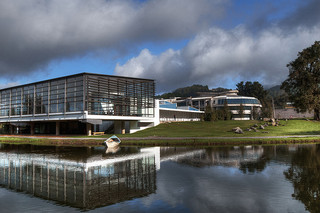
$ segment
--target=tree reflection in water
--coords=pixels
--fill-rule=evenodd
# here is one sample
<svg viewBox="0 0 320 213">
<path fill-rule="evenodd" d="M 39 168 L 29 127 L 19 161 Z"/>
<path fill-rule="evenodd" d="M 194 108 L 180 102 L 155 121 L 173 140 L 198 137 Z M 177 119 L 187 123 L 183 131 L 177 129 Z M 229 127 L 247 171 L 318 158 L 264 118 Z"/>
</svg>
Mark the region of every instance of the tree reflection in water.
<svg viewBox="0 0 320 213">
<path fill-rule="evenodd" d="M 244 162 L 240 164 L 239 170 L 244 173 L 246 174 L 249 173 L 254 173 L 261 172 L 266 168 L 267 164 L 268 163 L 270 159 L 264 155 L 263 155 L 257 159 L 256 162 Z"/>
<path fill-rule="evenodd" d="M 320 212 L 320 150 L 320 145 L 315 145 L 313 146 L 302 146 L 298 148 L 298 149 L 292 157 L 291 164 L 288 170 L 284 172 L 285 177 L 290 181 L 291 181 L 294 187 L 294 192 L 291 197 L 301 201 L 305 206 L 306 210 L 313 212 Z"/>
</svg>

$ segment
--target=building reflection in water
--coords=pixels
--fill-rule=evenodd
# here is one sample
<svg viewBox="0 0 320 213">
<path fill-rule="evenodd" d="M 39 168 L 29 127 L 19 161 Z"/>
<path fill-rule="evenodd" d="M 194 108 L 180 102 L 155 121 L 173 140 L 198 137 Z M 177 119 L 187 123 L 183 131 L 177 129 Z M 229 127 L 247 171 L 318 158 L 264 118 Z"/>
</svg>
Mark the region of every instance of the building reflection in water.
<svg viewBox="0 0 320 213">
<path fill-rule="evenodd" d="M 229 147 L 200 149 L 196 150 L 191 148 L 182 147 L 178 148 L 161 148 L 161 161 L 165 161 L 169 160 L 174 161 L 179 163 L 197 167 L 210 166 L 223 166 L 241 168 L 246 165 L 256 162 L 264 158 L 264 148 L 261 146 L 246 146 L 240 147 L 234 146 L 236 147 Z"/>
<path fill-rule="evenodd" d="M 160 148 L 145 148 L 137 149 L 134 153 L 128 154 L 107 155 L 104 150 L 95 150 L 94 155 L 79 159 L 72 159 L 72 157 L 62 154 L 55 154 L 41 153 L 41 150 L 33 150 L 21 153 L 19 150 L 4 150 L 3 145 L 0 150 L 0 184 L 4 187 L 14 190 L 28 193 L 41 198 L 55 201 L 61 204 L 83 209 L 92 209 L 139 197 L 143 197 L 155 192 L 156 188 L 156 170 L 160 168 Z"/>
</svg>

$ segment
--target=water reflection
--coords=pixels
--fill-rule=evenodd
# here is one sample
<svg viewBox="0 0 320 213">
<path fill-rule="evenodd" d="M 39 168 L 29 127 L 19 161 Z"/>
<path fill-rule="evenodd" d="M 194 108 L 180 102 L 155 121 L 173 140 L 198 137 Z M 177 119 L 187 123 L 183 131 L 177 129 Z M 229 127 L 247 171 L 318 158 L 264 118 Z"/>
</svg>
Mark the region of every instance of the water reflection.
<svg viewBox="0 0 320 213">
<path fill-rule="evenodd" d="M 294 192 L 291 197 L 301 201 L 305 206 L 308 211 L 313 212 L 320 212 L 320 146 L 304 146 L 302 147 L 298 147 L 291 159 L 290 166 L 284 173 L 285 177 L 292 182 L 294 188 Z"/>
<path fill-rule="evenodd" d="M 124 149 L 113 155 L 105 154 L 105 148 L 71 148 L 48 147 L 26 146 L 1 145 L 0 154 L 0 184 L 5 187 L 18 191 L 22 191 L 38 197 L 59 202 L 59 203 L 82 209 L 91 209 L 116 203 L 126 200 L 138 197 L 142 197 L 155 192 L 156 188 L 156 170 L 160 168 L 159 162 L 160 158 L 160 152 L 159 148 L 132 148 Z"/>
<path fill-rule="evenodd" d="M 187 164 L 191 166 L 199 167 L 210 166 L 222 166 L 235 167 L 242 168 L 243 172 L 246 172 L 246 167 L 250 167 L 249 164 L 254 164 L 263 159 L 264 148 L 261 146 L 254 147 L 252 146 L 246 146 L 244 147 L 232 147 L 214 148 L 210 148 L 198 150 L 193 149 L 189 148 L 161 148 L 161 159 L 162 161 L 170 159 L 177 162 L 181 164 Z"/>
<path fill-rule="evenodd" d="M 319 212 L 320 174 L 320 145 L 311 145 L 224 147 L 218 147 L 203 149 L 180 147 L 175 148 L 157 147 L 152 148 L 122 147 L 118 150 L 114 151 L 103 148 L 81 148 L 0 145 L 0 183 L 3 187 L 19 192 L 25 192 L 34 197 L 43 198 L 38 200 L 51 200 L 63 206 L 41 204 L 53 211 L 59 208 L 67 211 L 89 210 L 93 212 L 224 212 L 305 212 L 305 210 L 312 212 Z M 0 207 L 7 202 L 3 200 L 6 190 L 0 190 Z M 17 203 L 8 198 L 10 205 Z M 26 204 L 22 204 L 19 209 L 24 208 Z M 73 207 L 68 209 L 64 206 Z"/>
</svg>

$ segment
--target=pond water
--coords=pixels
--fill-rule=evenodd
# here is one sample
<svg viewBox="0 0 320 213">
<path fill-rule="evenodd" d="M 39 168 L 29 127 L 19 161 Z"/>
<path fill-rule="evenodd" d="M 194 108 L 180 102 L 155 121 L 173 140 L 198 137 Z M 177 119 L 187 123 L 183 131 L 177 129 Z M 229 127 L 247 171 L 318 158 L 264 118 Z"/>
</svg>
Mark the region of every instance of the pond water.
<svg viewBox="0 0 320 213">
<path fill-rule="evenodd" d="M 320 212 L 320 145 L 245 146 L 208 148 L 204 149 L 181 147 L 174 148 L 158 147 L 143 148 L 133 147 L 122 147 L 118 150 L 109 150 L 104 147 L 59 147 L 0 144 L 0 212 L 77 212 L 81 211 L 96 212 L 242 212 Z"/>
</svg>

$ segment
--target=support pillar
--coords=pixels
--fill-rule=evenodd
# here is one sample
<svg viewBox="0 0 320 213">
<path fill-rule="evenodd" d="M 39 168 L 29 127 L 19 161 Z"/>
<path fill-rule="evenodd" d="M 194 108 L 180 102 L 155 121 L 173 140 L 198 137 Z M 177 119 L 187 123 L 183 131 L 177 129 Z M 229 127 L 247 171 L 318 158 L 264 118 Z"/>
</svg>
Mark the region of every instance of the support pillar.
<svg viewBox="0 0 320 213">
<path fill-rule="evenodd" d="M 93 135 L 92 134 L 92 125 L 90 123 L 86 123 L 86 134 L 89 136 Z"/>
<path fill-rule="evenodd" d="M 125 134 L 125 122 L 123 121 L 116 121 L 114 122 L 115 134 Z"/>
<path fill-rule="evenodd" d="M 13 125 L 9 124 L 9 131 L 10 135 L 13 135 Z"/>
<path fill-rule="evenodd" d="M 60 123 L 58 120 L 56 123 L 56 135 L 60 135 Z"/>
<path fill-rule="evenodd" d="M 31 122 L 30 125 L 30 131 L 31 135 L 34 135 L 35 133 L 35 123 Z"/>
</svg>

